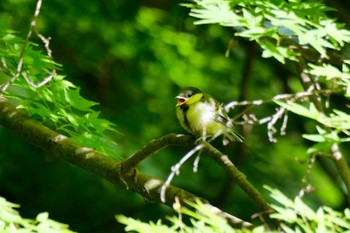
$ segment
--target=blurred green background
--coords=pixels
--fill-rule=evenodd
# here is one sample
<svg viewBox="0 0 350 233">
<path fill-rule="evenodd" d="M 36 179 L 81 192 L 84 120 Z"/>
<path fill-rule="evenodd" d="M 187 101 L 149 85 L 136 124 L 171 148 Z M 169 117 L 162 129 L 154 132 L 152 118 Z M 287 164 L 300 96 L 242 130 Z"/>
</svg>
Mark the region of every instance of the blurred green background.
<svg viewBox="0 0 350 233">
<path fill-rule="evenodd" d="M 116 0 L 88 1 L 80 0 L 70 1 L 52 0 L 44 1 L 38 23 L 39 33 L 51 38 L 50 45 L 55 61 L 63 65 L 59 73 L 66 75 L 66 79 L 81 87 L 82 95 L 101 104 L 96 109 L 101 111 L 102 116 L 117 124 L 118 130 L 124 134 L 115 138 L 121 154 L 126 158 L 151 140 L 172 132 L 184 133 L 175 116 L 175 96 L 180 88 L 186 86 L 196 86 L 216 97 L 220 101 L 226 103 L 233 100 L 270 99 L 276 94 L 302 90 L 290 64 L 283 65 L 271 59 L 262 59 L 257 46 L 242 40 L 235 41 L 238 45 L 230 49 L 230 57 L 224 57 L 234 31 L 215 25 L 195 26 L 185 7 L 180 6 L 178 1 L 136 1 Z M 154 221 L 168 214 L 173 214 L 172 210 L 158 203 L 149 202 L 140 196 L 92 175 L 63 161 L 53 159 L 27 144 L 7 130 L 0 127 L 0 195 L 13 202 L 21 204 L 20 212 L 26 217 L 34 217 L 38 212 L 49 211 L 51 218 L 69 224 L 73 230 L 81 232 L 117 232 L 120 227 L 114 219 L 114 214 L 124 214 L 131 217 Z M 275 135 L 279 142 L 271 143 L 268 139 L 266 125 L 254 126 L 236 127 L 247 139 L 247 143 L 243 145 L 237 143 L 224 148 L 217 142 L 217 147 L 228 155 L 255 186 L 269 198 L 262 186 L 266 183 L 290 196 L 295 196 L 302 187 L 302 180 L 306 173 L 308 157 L 306 151 L 309 145 L 300 137 L 303 132 L 314 132 L 314 123 L 299 119 L 290 113 L 286 136 Z M 203 155 L 197 173 L 192 173 L 192 161 L 188 162 L 181 170 L 181 174 L 174 180 L 174 184 L 209 200 L 220 208 L 247 220 L 258 210 L 252 201 L 233 183 L 229 180 L 227 174 L 213 161 Z M 307 196 L 310 205 L 317 205 L 322 203 L 338 209 L 344 205 L 344 199 L 338 187 L 338 181 L 329 177 L 322 166 L 315 165 L 309 178 L 316 191 Z M 10 27 L 25 38 L 37 2 L 30 0 L 1 0 L 0 5 L 0 17 L 10 17 Z M 168 148 L 145 161 L 139 168 L 146 173 L 165 179 L 171 168 L 190 148 Z M 252 111 L 259 119 L 274 114 L 276 106 L 271 103 L 254 108 Z M 229 114 L 233 116 L 244 109 L 237 108 Z M 32 39 L 37 43 L 43 48 L 39 38 Z"/>
</svg>

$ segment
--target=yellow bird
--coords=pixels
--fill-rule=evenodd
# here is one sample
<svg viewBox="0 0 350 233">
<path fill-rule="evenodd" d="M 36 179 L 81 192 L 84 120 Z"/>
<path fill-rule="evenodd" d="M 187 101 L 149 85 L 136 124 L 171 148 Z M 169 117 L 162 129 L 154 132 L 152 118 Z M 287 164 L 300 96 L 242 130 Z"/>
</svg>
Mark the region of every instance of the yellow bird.
<svg viewBox="0 0 350 233">
<path fill-rule="evenodd" d="M 223 142 L 225 146 L 228 142 L 228 140 L 235 141 L 244 142 L 245 139 L 240 135 L 234 131 L 232 122 L 228 116 L 224 108 L 211 96 L 194 87 L 187 87 L 176 96 L 177 101 L 176 108 L 176 114 L 179 121 L 183 128 L 195 136 L 204 140 L 208 138 L 215 138 L 223 134 L 224 138 Z"/>
</svg>

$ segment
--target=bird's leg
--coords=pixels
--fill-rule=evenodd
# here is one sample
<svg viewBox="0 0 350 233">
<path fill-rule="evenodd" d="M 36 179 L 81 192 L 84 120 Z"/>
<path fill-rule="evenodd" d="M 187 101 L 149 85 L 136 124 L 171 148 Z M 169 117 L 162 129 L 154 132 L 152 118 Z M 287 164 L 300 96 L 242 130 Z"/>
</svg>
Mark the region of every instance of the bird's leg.
<svg viewBox="0 0 350 233">
<path fill-rule="evenodd" d="M 200 150 L 197 155 L 194 161 L 193 166 L 193 171 L 195 174 L 198 170 L 198 167 L 199 163 L 202 150 Z"/>
<path fill-rule="evenodd" d="M 206 128 L 207 127 L 203 126 L 202 131 L 202 141 L 206 141 L 206 135 L 207 137 L 206 131 L 207 133 Z"/>
<path fill-rule="evenodd" d="M 206 131 L 206 129 L 203 125 L 202 130 L 201 136 L 196 139 L 195 143 L 196 145 L 201 144 L 201 143 L 206 141 L 207 136 Z"/>
<path fill-rule="evenodd" d="M 219 136 L 223 134 L 223 130 L 218 130 L 210 139 L 209 141 L 208 139 L 208 143 L 209 143 L 214 140 Z"/>
</svg>

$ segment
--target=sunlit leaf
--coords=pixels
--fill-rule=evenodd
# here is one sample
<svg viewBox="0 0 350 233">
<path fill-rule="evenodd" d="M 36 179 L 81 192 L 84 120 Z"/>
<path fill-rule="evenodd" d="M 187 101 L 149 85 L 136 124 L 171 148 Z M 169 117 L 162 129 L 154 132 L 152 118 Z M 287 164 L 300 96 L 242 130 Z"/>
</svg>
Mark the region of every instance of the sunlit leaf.
<svg viewBox="0 0 350 233">
<path fill-rule="evenodd" d="M 306 117 L 316 120 L 323 115 L 321 114 L 323 113 L 318 112 L 316 108 L 315 108 L 313 104 L 310 104 L 308 108 L 298 103 L 291 101 L 287 101 L 285 102 L 276 100 L 275 103 L 276 103 L 282 107 L 283 107 L 296 114 Z"/>
<path fill-rule="evenodd" d="M 83 111 L 91 111 L 90 107 L 97 105 L 97 102 L 91 101 L 84 98 L 80 95 L 80 89 L 78 88 L 74 89 L 65 89 L 65 96 L 68 103 L 75 108 L 80 110 Z"/>
<path fill-rule="evenodd" d="M 295 209 L 298 213 L 299 214 L 306 218 L 310 220 L 315 220 L 317 215 L 316 214 L 313 210 L 302 201 L 300 197 L 296 197 L 294 201 L 295 205 Z"/>
</svg>

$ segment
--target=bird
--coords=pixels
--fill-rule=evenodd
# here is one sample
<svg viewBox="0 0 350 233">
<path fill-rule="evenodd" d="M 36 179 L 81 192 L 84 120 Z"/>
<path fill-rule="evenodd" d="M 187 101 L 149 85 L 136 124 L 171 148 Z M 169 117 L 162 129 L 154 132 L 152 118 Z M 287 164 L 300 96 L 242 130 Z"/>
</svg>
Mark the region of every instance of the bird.
<svg viewBox="0 0 350 233">
<path fill-rule="evenodd" d="M 241 135 L 234 131 L 233 124 L 227 113 L 223 107 L 218 101 L 208 94 L 195 87 L 185 87 L 176 97 L 177 101 L 176 108 L 176 115 L 182 127 L 197 138 L 202 140 L 213 139 L 223 134 L 223 144 L 227 145 L 229 141 L 233 141 L 244 142 L 245 140 Z"/>
</svg>

